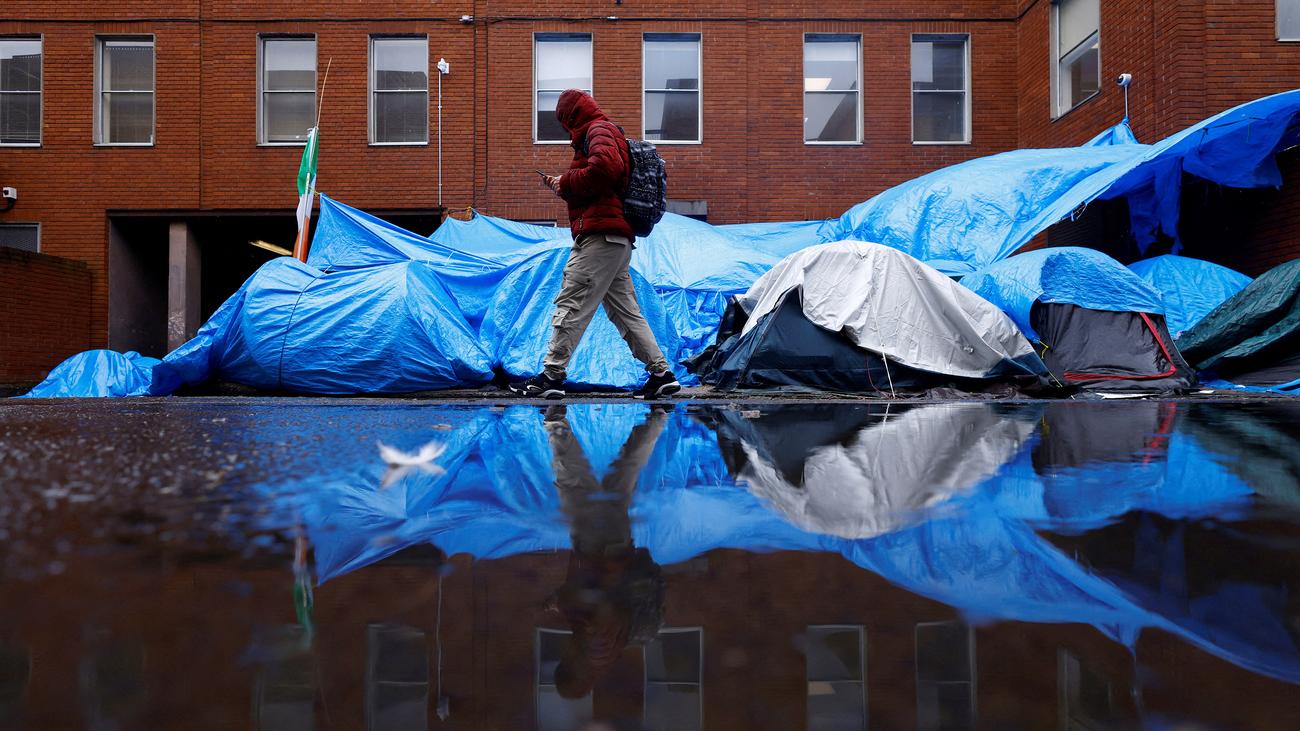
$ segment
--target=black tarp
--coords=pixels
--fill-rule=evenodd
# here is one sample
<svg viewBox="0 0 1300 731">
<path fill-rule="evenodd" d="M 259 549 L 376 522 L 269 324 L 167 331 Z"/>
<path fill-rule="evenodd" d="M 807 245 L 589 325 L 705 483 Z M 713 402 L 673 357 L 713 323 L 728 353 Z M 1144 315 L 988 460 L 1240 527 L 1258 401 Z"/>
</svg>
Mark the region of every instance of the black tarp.
<svg viewBox="0 0 1300 731">
<path fill-rule="evenodd" d="M 1162 392 L 1184 390 L 1196 385 L 1195 375 L 1174 346 L 1162 316 L 1148 313 L 1104 311 L 1085 308 L 1071 304 L 1035 302 L 1030 313 L 1031 325 L 1038 333 L 1042 347 L 1041 355 L 1054 376 L 1065 384 L 1092 390 Z"/>
</svg>

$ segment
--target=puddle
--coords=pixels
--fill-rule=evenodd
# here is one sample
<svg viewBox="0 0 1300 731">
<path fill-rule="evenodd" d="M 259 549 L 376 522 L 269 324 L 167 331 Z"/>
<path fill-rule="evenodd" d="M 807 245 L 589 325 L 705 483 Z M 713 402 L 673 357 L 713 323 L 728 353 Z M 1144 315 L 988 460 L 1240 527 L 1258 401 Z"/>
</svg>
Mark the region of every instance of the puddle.
<svg viewBox="0 0 1300 731">
<path fill-rule="evenodd" d="M 616 403 L 494 407 L 403 402 L 197 399 L 0 406 L 0 728 L 479 728 L 594 729 L 1127 728 L 1274 728 L 1300 711 L 1300 408 L 1284 403 L 1171 402 L 691 405 Z"/>
</svg>

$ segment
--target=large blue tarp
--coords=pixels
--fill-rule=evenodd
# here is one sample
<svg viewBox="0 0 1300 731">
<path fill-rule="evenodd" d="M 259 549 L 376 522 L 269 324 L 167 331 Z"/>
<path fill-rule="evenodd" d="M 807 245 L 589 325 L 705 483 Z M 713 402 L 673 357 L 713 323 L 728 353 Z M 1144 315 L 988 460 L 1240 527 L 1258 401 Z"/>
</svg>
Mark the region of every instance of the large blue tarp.
<svg viewBox="0 0 1300 731">
<path fill-rule="evenodd" d="M 1175 405 L 1147 402 L 1107 406 L 1125 409 L 1136 423 L 1152 416 L 1164 426 L 1135 433 L 1136 439 L 1108 455 L 1086 455 L 1064 465 L 1034 455 L 1043 449 L 1069 450 L 1045 426 L 1009 454 L 1005 466 L 958 494 L 902 521 L 895 530 L 870 538 L 842 538 L 797 524 L 734 475 L 714 431 L 681 410 L 672 413 L 641 476 L 630 507 L 634 541 L 662 564 L 681 562 L 715 549 L 816 551 L 837 554 L 912 592 L 956 607 L 972 620 L 1086 623 L 1131 646 L 1144 628 L 1159 628 L 1250 670 L 1300 682 L 1300 650 L 1282 622 L 1267 587 L 1244 586 L 1226 596 L 1202 596 L 1184 606 L 1160 601 L 1140 582 L 1100 575 L 1048 541 L 1042 531 L 1077 532 L 1111 524 L 1133 512 L 1157 514 L 1173 519 L 1228 519 L 1261 498 L 1255 489 L 1233 473 L 1176 419 L 1165 419 L 1160 411 Z M 375 458 L 352 453 L 336 455 L 342 471 L 315 476 L 310 482 L 263 486 L 277 501 L 280 522 L 306 524 L 322 582 L 365 566 L 413 544 L 433 544 L 445 552 L 487 559 L 571 547 L 541 410 L 521 405 L 497 412 L 482 410 L 457 417 L 457 428 L 444 434 L 443 473 L 414 472 L 388 487 L 378 487 L 386 467 Z M 608 471 L 633 428 L 647 419 L 648 407 L 626 404 L 570 405 L 566 416 L 598 479 Z M 839 440 L 843 444 L 873 444 L 872 431 L 905 416 L 907 406 Z M 821 425 L 822 414 L 812 411 L 810 423 L 788 422 L 784 450 Z M 833 475 L 822 475 L 807 488 L 846 490 L 856 483 L 828 484 Z M 1252 619 L 1244 625 L 1214 616 L 1215 606 Z M 396 440 L 399 447 L 414 451 L 428 433 Z M 981 405 L 1005 419 L 1029 417 Z M 1048 410 L 1077 410 L 1079 404 L 1049 404 Z M 910 409 L 952 409 L 953 405 L 926 405 Z M 884 514 L 899 507 L 881 502 L 877 508 Z M 934 454 L 941 461 L 958 455 Z M 1096 491 L 1112 493 L 1098 501 Z M 744 443 L 745 451 L 764 448 Z"/>
<path fill-rule="evenodd" d="M 1039 338 L 1030 323 L 1030 311 L 1034 302 L 1065 303 L 1096 310 L 1164 314 L 1165 308 L 1160 294 L 1138 276 L 1113 259 L 1099 251 L 1077 247 L 1062 247 L 1030 251 L 991 265 L 962 279 L 962 284 L 1002 309 L 1012 318 L 1032 343 Z"/>
<path fill-rule="evenodd" d="M 1226 300 L 1239 292 L 1252 281 L 1250 277 L 1218 264 L 1176 255 L 1162 255 L 1130 264 L 1128 268 L 1144 280 L 1160 293 L 1165 305 L 1166 322 L 1171 335 L 1176 339 Z"/>
<path fill-rule="evenodd" d="M 820 235 L 827 240 L 854 238 L 895 246 L 949 274 L 963 275 L 1008 257 L 1053 224 L 1067 219 L 1093 200 L 1126 198 L 1130 212 L 1132 233 L 1143 249 L 1163 234 L 1177 241 L 1181 184 L 1184 172 L 1222 186 L 1241 188 L 1279 187 L 1283 181 L 1274 156 L 1300 141 L 1300 128 L 1293 123 L 1300 108 L 1300 89 L 1261 98 L 1224 111 L 1152 145 L 1138 144 L 1124 122 L 1079 148 L 1018 150 L 972 160 L 902 183 L 855 207 L 826 225 Z"/>
</svg>

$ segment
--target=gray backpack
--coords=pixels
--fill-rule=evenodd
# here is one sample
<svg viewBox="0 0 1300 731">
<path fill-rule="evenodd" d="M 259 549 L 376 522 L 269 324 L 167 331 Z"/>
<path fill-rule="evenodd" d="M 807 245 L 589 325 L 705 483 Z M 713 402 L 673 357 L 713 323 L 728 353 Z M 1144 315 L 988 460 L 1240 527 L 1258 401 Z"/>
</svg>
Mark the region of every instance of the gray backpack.
<svg viewBox="0 0 1300 731">
<path fill-rule="evenodd" d="M 658 153 L 655 145 L 649 142 L 627 138 L 620 126 L 618 131 L 625 136 L 629 152 L 629 170 L 628 185 L 622 196 L 625 219 L 637 237 L 647 237 L 665 213 L 667 204 L 666 194 L 667 180 L 665 162 Z M 584 138 L 584 156 L 586 152 L 586 141 Z"/>
</svg>

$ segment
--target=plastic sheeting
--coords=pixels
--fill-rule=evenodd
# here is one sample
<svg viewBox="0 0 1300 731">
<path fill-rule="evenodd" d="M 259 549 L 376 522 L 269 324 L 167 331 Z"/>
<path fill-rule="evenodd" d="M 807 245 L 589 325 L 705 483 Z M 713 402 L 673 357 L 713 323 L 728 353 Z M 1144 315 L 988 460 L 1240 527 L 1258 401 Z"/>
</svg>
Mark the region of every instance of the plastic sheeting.
<svg viewBox="0 0 1300 731">
<path fill-rule="evenodd" d="M 24 396 L 32 398 L 91 397 L 118 397 L 147 395 L 152 381 L 152 368 L 161 362 L 157 359 L 143 356 L 133 351 L 123 353 L 107 350 L 91 350 L 69 358 L 52 370 L 45 380 Z"/>
<path fill-rule="evenodd" d="M 928 266 L 902 252 L 879 244 L 848 241 L 812 247 L 791 255 L 757 281 L 739 301 L 750 316 L 741 334 L 755 327 L 763 315 L 774 309 L 787 292 L 801 287 L 803 314 L 813 323 L 833 332 L 842 332 L 859 347 L 919 370 L 967 378 L 983 378 L 1007 371 L 1034 374 L 1047 372 L 1030 345 L 1001 311 Z"/>
<path fill-rule="evenodd" d="M 1252 281 L 1250 277 L 1223 266 L 1196 259 L 1173 255 L 1162 255 L 1130 264 L 1128 268 L 1159 292 L 1165 306 L 1166 322 L 1172 336 L 1176 339 L 1225 301 L 1240 291 Z"/>
<path fill-rule="evenodd" d="M 1019 150 L 971 160 L 900 184 L 851 209 L 820 231 L 824 240 L 854 238 L 875 241 L 901 249 L 946 273 L 964 275 L 1008 257 L 1050 226 L 1069 217 L 1093 200 L 1125 198 L 1129 207 L 1133 234 L 1142 248 L 1164 235 L 1176 239 L 1182 174 L 1187 173 L 1226 187 L 1247 188 L 1279 187 L 1283 181 L 1274 156 L 1300 141 L 1300 128 L 1293 124 L 1300 107 L 1299 90 L 1265 97 L 1222 112 L 1152 145 L 1137 144 L 1124 122 L 1079 148 Z"/>
<path fill-rule="evenodd" d="M 1210 313 L 1180 339 L 1179 347 L 1194 366 L 1231 380 L 1244 374 L 1268 369 L 1282 362 L 1295 361 L 1298 354 L 1297 335 L 1300 331 L 1300 259 L 1278 266 L 1262 275 Z M 1255 383 L 1251 385 L 1265 386 L 1290 382 L 1300 376 L 1279 373 L 1273 383 Z M 1295 362 L 1292 368 L 1283 370 L 1300 370 L 1300 362 Z"/>
<path fill-rule="evenodd" d="M 1108 256 L 1095 250 L 1076 247 L 1063 247 L 1030 251 L 992 265 L 962 279 L 961 284 L 1004 311 L 1031 341 L 1038 341 L 1038 335 L 1030 323 L 1030 310 L 1034 302 L 1071 304 L 1090 309 L 1119 312 L 1141 312 L 1164 315 L 1165 307 L 1160 294 L 1138 276 Z"/>
<path fill-rule="evenodd" d="M 1147 402 L 1106 406 L 1135 428 L 1121 429 L 1104 451 L 1072 452 L 1078 424 L 1087 433 L 1108 427 L 1091 419 L 1099 407 L 1067 403 L 1008 408 L 984 404 L 848 407 L 862 416 L 838 420 L 830 432 L 824 406 L 791 418 L 780 409 L 761 410 L 750 428 L 731 429 L 735 417 L 723 414 L 711 429 L 709 413 L 672 413 L 643 473 L 630 508 L 634 542 L 666 565 L 718 549 L 818 551 L 837 554 L 905 589 L 957 608 L 970 619 L 1086 623 L 1131 646 L 1145 628 L 1159 628 L 1252 671 L 1300 681 L 1300 650 L 1281 622 L 1280 609 L 1263 594 L 1239 593 L 1231 614 L 1251 617 L 1251 630 L 1203 611 L 1215 596 L 1195 596 L 1201 610 L 1147 593 L 1142 583 L 1125 576 L 1102 577 L 1038 533 L 1044 529 L 1072 532 L 1112 524 L 1133 510 L 1184 518 L 1214 517 L 1227 521 L 1282 484 L 1297 489 L 1293 475 L 1279 469 L 1249 483 L 1222 466 L 1234 456 L 1210 451 L 1177 412 L 1205 407 Z M 283 521 L 307 525 L 323 581 L 372 563 L 407 546 L 429 542 L 449 554 L 466 553 L 482 559 L 570 547 L 540 410 L 520 405 L 498 412 L 479 410 L 456 415 L 457 428 L 440 436 L 447 446 L 440 475 L 418 472 L 386 489 L 378 489 L 384 465 L 347 452 L 333 456 L 341 470 L 318 472 L 307 489 L 295 482 L 263 489 L 280 496 Z M 941 501 L 877 499 L 842 493 L 849 485 L 871 489 L 859 462 L 832 448 L 838 444 L 849 452 L 864 450 L 874 437 L 903 451 L 901 476 L 944 473 L 922 465 L 921 454 L 939 464 L 957 464 L 973 438 L 981 450 L 975 466 L 939 476 Z M 627 404 L 569 405 L 566 416 L 596 473 L 604 473 L 635 426 L 646 418 L 646 406 Z M 916 426 L 955 421 L 982 434 L 913 441 L 896 437 Z M 732 470 L 718 441 L 724 436 L 765 468 Z M 816 494 L 801 504 L 784 497 L 793 476 Z M 768 468 L 781 473 L 780 484 L 763 476 Z M 1238 417 L 1270 419 L 1265 413 Z"/>
</svg>

